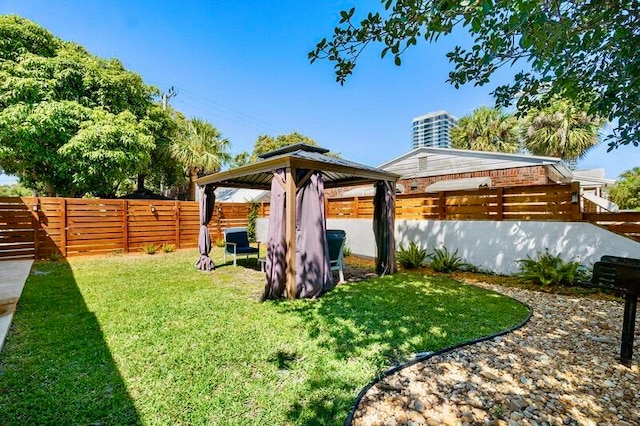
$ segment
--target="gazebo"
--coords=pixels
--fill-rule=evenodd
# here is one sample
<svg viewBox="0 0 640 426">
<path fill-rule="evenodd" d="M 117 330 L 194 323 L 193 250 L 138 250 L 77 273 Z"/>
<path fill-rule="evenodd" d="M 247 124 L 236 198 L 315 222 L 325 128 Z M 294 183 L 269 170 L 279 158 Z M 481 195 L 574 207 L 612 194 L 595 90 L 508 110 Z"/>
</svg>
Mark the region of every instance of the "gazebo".
<svg viewBox="0 0 640 426">
<path fill-rule="evenodd" d="M 200 217 L 201 223 L 199 245 L 201 257 L 195 264 L 199 269 L 210 270 L 215 266 L 208 255 L 211 249 L 211 240 L 206 226 L 211 219 L 215 198 L 214 191 L 216 187 L 271 189 L 271 197 L 266 266 L 266 284 L 262 299 L 316 297 L 333 288 L 327 245 L 324 188 L 373 184 L 375 188 L 373 224 L 377 247 L 376 272 L 380 275 L 396 273 L 394 232 L 395 200 L 395 185 L 400 176 L 375 168 L 327 155 L 330 150 L 306 144 L 295 144 L 264 154 L 258 162 L 203 177 L 197 180 L 200 193 Z"/>
</svg>

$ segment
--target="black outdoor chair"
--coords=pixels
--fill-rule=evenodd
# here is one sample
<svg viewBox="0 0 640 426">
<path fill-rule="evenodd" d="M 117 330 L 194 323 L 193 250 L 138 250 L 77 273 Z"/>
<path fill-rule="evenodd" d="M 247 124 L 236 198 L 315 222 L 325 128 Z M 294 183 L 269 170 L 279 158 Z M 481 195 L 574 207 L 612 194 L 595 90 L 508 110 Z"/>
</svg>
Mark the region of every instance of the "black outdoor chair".
<svg viewBox="0 0 640 426">
<path fill-rule="evenodd" d="M 346 232 L 343 230 L 327 230 L 326 232 L 329 250 L 329 254 L 331 271 L 337 270 L 339 274 L 340 283 L 344 283 L 343 256 L 343 250 L 346 239 Z"/>
<path fill-rule="evenodd" d="M 237 255 L 246 255 L 247 260 L 250 255 L 256 255 L 256 262 L 259 255 L 259 250 L 261 244 L 257 243 L 257 248 L 250 245 L 246 228 L 229 228 L 224 231 L 225 244 L 224 261 L 226 264 L 226 255 L 228 253 L 233 255 L 233 265 L 237 267 Z"/>
</svg>

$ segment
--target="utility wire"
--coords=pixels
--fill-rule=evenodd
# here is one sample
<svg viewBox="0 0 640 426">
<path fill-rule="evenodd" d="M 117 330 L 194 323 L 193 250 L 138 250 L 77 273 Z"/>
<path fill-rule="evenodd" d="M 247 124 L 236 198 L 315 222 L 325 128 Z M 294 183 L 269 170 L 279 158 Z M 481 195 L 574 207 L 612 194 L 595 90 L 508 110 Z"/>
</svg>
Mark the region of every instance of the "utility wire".
<svg viewBox="0 0 640 426">
<path fill-rule="evenodd" d="M 243 113 L 236 112 L 230 109 L 212 104 L 201 98 L 196 97 L 186 93 L 181 100 L 181 103 L 203 110 L 217 117 L 226 119 L 235 123 L 247 126 L 257 130 L 271 132 L 276 132 L 275 127 L 266 122 Z"/>
<path fill-rule="evenodd" d="M 265 131 L 268 133 L 277 133 L 276 127 L 271 123 L 248 114 L 228 107 L 223 104 L 188 90 L 178 88 L 176 91 L 171 85 L 170 96 L 166 99 L 177 95 L 175 103 L 183 104 L 216 117 L 220 118 L 261 131 Z M 151 84 L 158 86 L 165 86 L 158 82 L 151 82 Z M 163 105 L 165 100 L 165 95 L 163 92 Z"/>
<path fill-rule="evenodd" d="M 208 98 L 203 97 L 196 93 L 192 92 L 188 90 L 183 91 L 192 98 L 202 102 L 210 104 L 214 107 L 223 110 L 227 111 L 233 114 L 244 118 L 266 127 L 272 127 L 271 123 L 245 113 L 241 111 L 235 110 L 224 105 L 218 102 Z"/>
</svg>

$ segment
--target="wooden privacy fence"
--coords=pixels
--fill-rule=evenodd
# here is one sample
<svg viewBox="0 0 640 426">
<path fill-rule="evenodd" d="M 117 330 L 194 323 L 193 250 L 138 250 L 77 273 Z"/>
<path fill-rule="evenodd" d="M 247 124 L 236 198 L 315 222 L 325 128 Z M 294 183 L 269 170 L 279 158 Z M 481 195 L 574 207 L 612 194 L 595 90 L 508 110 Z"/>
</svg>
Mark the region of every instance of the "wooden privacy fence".
<svg viewBox="0 0 640 426">
<path fill-rule="evenodd" d="M 563 185 L 547 185 L 489 188 L 484 189 L 415 194 L 397 194 L 396 199 L 396 219 L 476 220 L 549 220 L 574 221 L 582 219 L 578 202 L 579 184 L 565 184 Z M 373 218 L 373 196 L 329 199 L 327 203 L 327 218 Z"/>
<path fill-rule="evenodd" d="M 46 257 L 53 255 L 74 256 L 136 251 L 146 244 L 175 244 L 177 248 L 196 248 L 199 229 L 199 213 L 197 202 L 45 198 L 0 198 L 0 259 Z M 578 184 L 496 188 L 465 191 L 451 191 L 429 194 L 399 194 L 396 201 L 396 219 L 478 220 L 521 220 L 588 221 L 640 242 L 640 212 L 604 213 L 581 213 L 577 202 L 579 190 Z M 217 203 L 214 215 L 209 227 L 213 240 L 221 239 L 223 230 L 235 226 L 246 226 L 251 205 L 244 203 Z M 373 218 L 373 196 L 330 199 L 326 201 L 327 218 Z M 261 217 L 269 216 L 269 204 L 262 204 L 260 210 Z"/>
<path fill-rule="evenodd" d="M 603 227 L 613 232 L 623 235 L 640 242 L 640 211 L 636 212 L 601 213 L 583 213 L 583 219 L 590 222 Z"/>
<path fill-rule="evenodd" d="M 578 182 L 570 184 L 560 184 L 491 188 L 472 190 L 447 191 L 435 193 L 409 194 L 398 194 L 396 198 L 396 219 L 419 220 L 519 220 L 588 221 L 622 235 L 640 241 L 640 212 L 602 213 L 581 213 L 578 196 L 580 191 Z M 327 217 L 344 219 L 373 218 L 373 196 L 337 198 L 326 200 Z M 268 204 L 263 204 L 260 211 L 262 217 L 268 216 L 269 210 Z"/>
<path fill-rule="evenodd" d="M 87 255 L 136 251 L 146 244 L 175 244 L 176 248 L 196 248 L 199 230 L 199 210 L 197 202 L 146 200 L 125 200 L 13 197 L 0 199 L 0 258 L 42 258 L 57 254 L 65 257 Z M 243 203 L 217 203 L 214 215 L 209 227 L 213 240 L 220 239 L 225 228 L 237 226 L 246 226 L 250 205 Z"/>
</svg>

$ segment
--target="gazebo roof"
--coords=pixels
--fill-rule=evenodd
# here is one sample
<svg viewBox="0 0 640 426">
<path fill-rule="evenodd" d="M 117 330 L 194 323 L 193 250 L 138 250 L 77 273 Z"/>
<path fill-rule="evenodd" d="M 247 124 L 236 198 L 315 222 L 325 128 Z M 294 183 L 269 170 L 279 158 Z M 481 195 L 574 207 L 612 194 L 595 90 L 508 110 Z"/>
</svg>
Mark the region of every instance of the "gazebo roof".
<svg viewBox="0 0 640 426">
<path fill-rule="evenodd" d="M 223 187 L 270 189 L 273 176 L 273 171 L 284 168 L 318 170 L 323 172 L 324 187 L 336 187 L 367 184 L 379 181 L 397 181 L 401 176 L 381 169 L 326 155 L 329 151 L 323 148 L 301 143 L 275 150 L 263 155 L 258 162 L 202 177 L 195 182 L 199 185 L 212 184 Z"/>
</svg>

